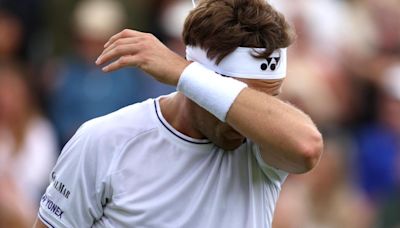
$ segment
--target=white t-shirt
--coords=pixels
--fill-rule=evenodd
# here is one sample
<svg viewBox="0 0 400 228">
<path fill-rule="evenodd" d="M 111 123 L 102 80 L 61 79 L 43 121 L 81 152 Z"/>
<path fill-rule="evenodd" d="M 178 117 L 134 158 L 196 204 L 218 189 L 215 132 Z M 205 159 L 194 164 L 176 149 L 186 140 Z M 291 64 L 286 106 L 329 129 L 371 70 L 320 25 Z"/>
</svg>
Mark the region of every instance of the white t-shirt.
<svg viewBox="0 0 400 228">
<path fill-rule="evenodd" d="M 260 157 L 258 146 L 249 141 L 244 143 L 234 151 L 224 151 L 207 140 L 193 139 L 178 132 L 164 119 L 160 111 L 159 98 L 128 106 L 111 114 L 86 122 L 65 146 L 51 175 L 51 184 L 42 198 L 39 213 L 41 220 L 50 227 L 117 227 L 174 228 L 182 227 L 195 228 L 262 228 L 271 227 L 274 208 L 283 182 L 288 174 L 275 169 L 265 164 Z"/>
</svg>

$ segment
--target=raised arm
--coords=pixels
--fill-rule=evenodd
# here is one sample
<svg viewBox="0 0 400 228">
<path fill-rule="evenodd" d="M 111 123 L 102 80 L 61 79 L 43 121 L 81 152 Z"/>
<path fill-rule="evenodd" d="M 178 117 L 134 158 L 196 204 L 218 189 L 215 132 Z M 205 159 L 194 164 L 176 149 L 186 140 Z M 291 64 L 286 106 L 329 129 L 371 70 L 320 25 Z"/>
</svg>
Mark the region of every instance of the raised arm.
<svg viewBox="0 0 400 228">
<path fill-rule="evenodd" d="M 308 116 L 296 108 L 268 94 L 251 89 L 246 88 L 238 96 L 228 112 L 227 118 L 227 122 L 242 134 L 250 138 L 260 146 L 263 159 L 267 163 L 275 167 L 291 173 L 303 173 L 312 169 L 318 162 L 323 150 L 323 146 L 321 134 Z"/>
<path fill-rule="evenodd" d="M 242 134 L 252 140 L 260 146 L 263 159 L 268 164 L 291 173 L 303 173 L 313 168 L 319 160 L 323 146 L 321 135 L 309 117 L 298 109 L 266 93 L 247 87 L 241 91 L 232 104 L 226 117 L 226 122 Z M 150 74 L 157 80 L 164 83 L 177 86 L 181 75 L 184 70 L 190 63 L 167 48 L 153 35 L 131 30 L 124 30 L 111 38 L 105 45 L 105 49 L 96 62 L 98 65 L 113 61 L 102 69 L 107 72 L 130 66 L 138 67 Z M 223 77 L 218 80 L 229 80 Z M 206 74 L 214 74 L 211 70 Z"/>
</svg>

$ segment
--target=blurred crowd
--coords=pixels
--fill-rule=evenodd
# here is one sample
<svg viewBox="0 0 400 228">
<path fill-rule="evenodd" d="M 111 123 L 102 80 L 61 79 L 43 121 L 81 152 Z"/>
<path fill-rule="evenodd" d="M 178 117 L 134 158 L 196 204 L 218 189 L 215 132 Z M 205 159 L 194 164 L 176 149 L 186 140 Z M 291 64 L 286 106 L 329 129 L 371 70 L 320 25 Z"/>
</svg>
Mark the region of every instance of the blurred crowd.
<svg viewBox="0 0 400 228">
<path fill-rule="evenodd" d="M 284 185 L 275 214 L 274 228 L 321 227 L 331 228 L 354 227 L 400 227 L 400 2 L 396 0 L 271 0 L 272 4 L 287 16 L 296 29 L 297 35 L 296 43 L 289 48 L 289 63 L 288 74 L 281 97 L 309 114 L 323 133 L 325 142 L 325 151 L 318 167 L 307 175 L 290 175 Z M 56 160 L 62 147 L 82 123 L 92 118 L 112 112 L 124 106 L 176 90 L 156 82 L 142 72 L 133 68 L 104 75 L 94 63 L 108 37 L 124 28 L 131 28 L 153 33 L 178 54 L 184 55 L 184 48 L 180 36 L 184 18 L 192 7 L 191 0 L 77 0 L 59 1 L 37 0 L 0 0 L 0 227 L 31 227 L 37 211 L 39 199 L 48 182 L 50 171 Z"/>
</svg>

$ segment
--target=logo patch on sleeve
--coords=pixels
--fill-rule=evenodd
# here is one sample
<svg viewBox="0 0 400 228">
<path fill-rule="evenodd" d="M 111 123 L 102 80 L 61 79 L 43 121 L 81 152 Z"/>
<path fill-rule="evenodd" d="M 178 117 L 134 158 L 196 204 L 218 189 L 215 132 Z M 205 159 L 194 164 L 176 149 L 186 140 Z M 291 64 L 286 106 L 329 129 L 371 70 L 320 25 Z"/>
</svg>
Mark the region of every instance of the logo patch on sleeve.
<svg viewBox="0 0 400 228">
<path fill-rule="evenodd" d="M 62 219 L 62 216 L 64 212 L 59 206 L 46 196 L 46 194 L 42 196 L 41 200 L 41 204 L 42 208 L 47 210 L 54 214 L 55 215 L 59 218 Z"/>
<path fill-rule="evenodd" d="M 52 182 L 53 187 L 67 199 L 69 198 L 71 192 L 68 190 L 65 184 L 58 180 L 57 181 L 56 173 L 54 172 L 52 172 L 52 176 L 53 184 Z"/>
</svg>

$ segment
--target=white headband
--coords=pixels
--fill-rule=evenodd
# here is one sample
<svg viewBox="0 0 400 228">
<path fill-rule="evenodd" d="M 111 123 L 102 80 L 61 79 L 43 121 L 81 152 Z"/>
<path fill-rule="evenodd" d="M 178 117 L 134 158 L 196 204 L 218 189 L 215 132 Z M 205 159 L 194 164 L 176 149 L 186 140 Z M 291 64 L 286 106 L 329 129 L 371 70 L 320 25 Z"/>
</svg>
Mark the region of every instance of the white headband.
<svg viewBox="0 0 400 228">
<path fill-rule="evenodd" d="M 195 3 L 199 0 L 192 0 L 193 7 L 196 7 L 197 4 Z M 266 0 L 266 2 L 270 3 L 270 0 Z"/>
<path fill-rule="evenodd" d="M 219 74 L 232 77 L 252 79 L 281 79 L 286 76 L 287 58 L 287 49 L 285 48 L 276 50 L 267 59 L 261 59 L 253 57 L 254 52 L 261 52 L 266 49 L 260 48 L 251 48 L 239 47 L 234 51 L 222 59 L 222 60 L 218 65 L 207 57 L 207 52 L 199 47 L 191 46 L 186 46 L 186 56 L 187 60 L 197 62 Z"/>
</svg>

